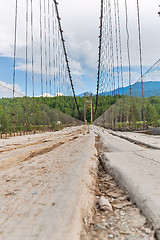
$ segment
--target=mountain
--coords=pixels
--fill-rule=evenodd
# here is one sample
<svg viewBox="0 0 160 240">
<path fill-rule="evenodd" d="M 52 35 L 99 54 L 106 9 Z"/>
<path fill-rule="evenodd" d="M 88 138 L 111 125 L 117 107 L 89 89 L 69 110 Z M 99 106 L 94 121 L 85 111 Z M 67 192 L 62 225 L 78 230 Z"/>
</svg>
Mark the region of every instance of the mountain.
<svg viewBox="0 0 160 240">
<path fill-rule="evenodd" d="M 89 95 L 92 93 L 90 92 L 86 92 L 82 93 L 76 96 L 79 97 L 84 97 L 84 94 Z"/>
<path fill-rule="evenodd" d="M 144 95 L 144 97 L 148 97 L 160 95 L 160 81 L 148 81 L 143 83 Z M 142 87 L 141 82 L 137 82 L 131 86 L 132 88 L 132 96 L 137 97 L 141 97 L 142 95 Z M 115 94 L 122 95 L 122 93 L 127 94 L 125 95 L 130 95 L 130 93 L 129 86 L 127 86 L 122 89 L 122 87 L 118 89 L 119 88 L 115 89 Z M 106 91 L 102 93 L 99 93 L 100 96 L 107 96 L 111 94 L 112 95 L 114 95 L 114 91 Z M 83 97 L 84 97 L 84 94 L 88 95 L 92 92 L 85 92 L 78 95 L 76 96 Z M 97 94 L 93 94 L 94 97 Z"/>
<path fill-rule="evenodd" d="M 160 81 L 148 81 L 143 83 L 144 97 L 148 97 L 160 95 Z M 131 86 L 131 88 L 132 96 L 137 97 L 141 97 L 142 95 L 142 87 L 141 82 L 137 82 Z M 105 91 L 105 92 L 98 94 L 100 95 L 104 95 L 106 96 L 111 94 L 112 96 L 114 92 L 114 91 Z M 129 86 L 125 87 L 123 89 L 124 94 L 129 95 L 130 95 L 130 93 Z M 115 95 L 116 94 L 122 95 L 122 88 L 118 88 L 120 89 L 115 89 Z"/>
<path fill-rule="evenodd" d="M 160 81 L 148 81 L 143 83 L 144 97 L 148 97 L 160 95 Z M 142 95 L 142 87 L 141 82 L 138 82 L 133 85 L 132 86 L 132 96 L 137 97 L 141 97 Z M 129 91 L 127 91 L 126 94 L 129 95 Z"/>
<path fill-rule="evenodd" d="M 124 94 L 129 90 L 129 86 L 126 86 L 128 87 L 124 87 L 122 90 L 122 87 L 118 89 L 119 88 L 115 89 L 115 95 L 118 94 L 118 95 L 122 95 L 123 92 Z M 114 91 L 109 92 L 111 91 L 106 91 L 102 93 L 99 93 L 100 97 L 102 95 L 107 96 L 111 94 L 112 96 L 114 93 Z"/>
</svg>

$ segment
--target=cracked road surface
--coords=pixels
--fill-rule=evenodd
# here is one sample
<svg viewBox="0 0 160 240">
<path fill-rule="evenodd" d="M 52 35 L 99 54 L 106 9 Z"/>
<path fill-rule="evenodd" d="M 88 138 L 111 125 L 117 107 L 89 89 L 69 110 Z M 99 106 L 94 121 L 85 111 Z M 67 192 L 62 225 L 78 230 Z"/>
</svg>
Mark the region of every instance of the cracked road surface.
<svg viewBox="0 0 160 240">
<path fill-rule="evenodd" d="M 93 127 L 94 131 L 99 135 L 101 143 L 103 144 L 104 151 L 102 155 L 102 159 L 103 165 L 106 171 L 114 177 L 119 186 L 123 187 L 129 194 L 133 202 L 137 204 L 137 205 L 150 221 L 154 227 L 158 239 L 160 239 L 160 174 L 160 150 L 153 149 L 147 148 L 144 144 L 149 144 L 154 142 L 155 136 L 147 136 L 137 133 L 129 133 L 128 135 L 133 138 L 140 139 L 144 146 L 140 146 L 124 139 L 117 137 L 118 134 L 116 133 L 112 135 L 113 131 L 108 130 L 98 127 Z M 156 144 L 160 141 L 160 137 L 156 135 Z M 126 135 L 128 134 L 121 133 L 121 135 Z"/>
<path fill-rule="evenodd" d="M 0 239 L 3 240 L 47 239 L 66 240 L 76 239 L 81 230 L 81 215 L 83 210 L 87 212 L 88 203 L 93 201 L 89 195 L 87 185 L 90 186 L 92 182 L 92 177 L 89 172 L 92 167 L 96 172 L 96 162 L 94 142 L 95 135 L 87 133 L 86 127 L 81 127 L 74 127 L 66 129 L 60 132 L 52 133 L 46 133 L 30 136 L 24 136 L 0 140 L 0 179 L 1 183 L 0 194 Z M 86 195 L 89 201 L 84 200 Z M 94 204 L 90 203 L 91 207 Z M 77 206 L 75 207 L 75 202 Z"/>
<path fill-rule="evenodd" d="M 124 196 L 120 196 L 120 199 L 116 199 L 114 191 L 111 197 L 107 195 L 113 190 L 117 191 L 117 187 L 121 187 L 129 192 L 132 202 L 136 203 L 153 225 L 156 231 L 158 239 L 160 239 L 160 214 L 159 199 L 160 195 L 159 153 L 160 151 L 148 149 L 112 135 L 108 131 L 96 126 L 89 127 L 84 126 L 67 128 L 58 132 L 24 136 L 0 140 L 0 179 L 1 183 L 0 194 L 0 240 L 79 240 L 85 223 L 93 226 L 92 218 L 94 215 L 97 204 L 97 197 L 106 196 L 113 208 L 121 201 Z M 137 235 L 130 234 L 137 231 L 132 229 L 129 236 L 129 230 L 122 228 L 122 223 L 129 215 L 125 210 L 122 205 L 121 211 L 116 210 L 110 218 L 108 218 L 108 212 L 102 216 L 102 222 L 99 226 L 99 211 L 95 223 L 97 230 L 93 229 L 93 234 L 84 236 L 87 240 L 109 238 L 120 239 L 139 239 Z M 101 160 L 104 168 L 107 173 L 112 175 L 117 182 L 118 186 L 110 179 L 110 176 L 100 170 L 97 177 L 98 161 L 98 153 L 95 144 L 95 140 L 98 135 L 101 146 Z M 138 229 L 140 238 L 149 239 L 154 239 L 154 230 L 145 226 L 144 229 Z M 114 223 L 116 219 L 119 223 L 120 233 L 117 229 L 117 234 L 121 234 L 119 238 L 114 237 Z M 103 229 L 102 237 L 97 231 L 101 231 L 101 225 L 105 219 L 105 229 Z M 99 190 L 104 190 L 97 194 L 97 178 L 100 180 Z M 113 225 L 108 232 L 108 224 Z M 131 205 L 134 213 L 134 205 L 130 202 Z"/>
</svg>

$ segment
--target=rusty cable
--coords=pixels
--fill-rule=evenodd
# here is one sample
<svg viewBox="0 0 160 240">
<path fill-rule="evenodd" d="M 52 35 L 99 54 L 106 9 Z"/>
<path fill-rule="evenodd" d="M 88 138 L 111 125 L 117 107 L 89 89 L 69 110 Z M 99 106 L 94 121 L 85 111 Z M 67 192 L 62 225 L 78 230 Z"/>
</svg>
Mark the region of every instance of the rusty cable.
<svg viewBox="0 0 160 240">
<path fill-rule="evenodd" d="M 71 86 L 74 98 L 76 105 L 79 115 L 81 115 L 78 104 L 75 92 L 75 89 L 74 89 L 72 77 L 69 65 L 68 57 L 66 49 L 65 42 L 62 29 L 60 18 L 58 8 L 58 2 L 57 4 L 56 0 L 53 0 L 55 4 L 56 15 L 57 17 L 59 28 L 59 30 L 61 38 L 63 48 L 66 62 L 68 72 Z"/>
<path fill-rule="evenodd" d="M 100 78 L 101 64 L 102 48 L 102 36 L 103 20 L 103 5 L 104 1 L 102 0 L 101 1 L 101 9 L 100 24 L 100 28 L 99 26 L 100 30 L 99 43 L 99 53 L 98 64 L 98 68 L 97 83 L 97 87 L 96 100 L 96 104 L 95 108 L 94 115 L 96 115 L 98 104 L 99 87 L 100 82 Z"/>
</svg>

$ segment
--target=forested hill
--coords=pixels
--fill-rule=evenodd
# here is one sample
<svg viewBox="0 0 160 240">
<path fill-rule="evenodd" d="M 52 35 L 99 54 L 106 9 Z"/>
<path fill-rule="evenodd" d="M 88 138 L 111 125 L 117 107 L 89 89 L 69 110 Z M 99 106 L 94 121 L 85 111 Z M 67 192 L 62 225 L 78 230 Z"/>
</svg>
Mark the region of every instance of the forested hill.
<svg viewBox="0 0 160 240">
<path fill-rule="evenodd" d="M 79 108 L 82 116 L 79 116 L 74 99 L 73 97 L 69 96 L 62 96 L 60 97 L 43 97 L 43 104 L 42 101 L 42 97 L 28 98 L 25 97 L 21 98 L 15 98 L 13 106 L 13 98 L 4 98 L 0 99 L 0 120 L 1 130 L 5 130 L 10 131 L 13 120 L 12 114 L 14 114 L 15 125 L 18 129 L 16 130 L 23 130 L 26 123 L 28 121 L 29 128 L 33 128 L 33 125 L 39 126 L 43 124 L 44 125 L 54 125 L 58 120 L 63 124 L 74 123 L 75 119 L 79 120 L 83 120 L 84 101 L 84 97 L 77 97 Z M 119 97 L 100 96 L 99 101 L 99 105 L 96 117 L 100 116 L 103 112 L 107 110 Z M 89 103 L 86 109 L 86 114 L 88 122 L 90 122 L 91 116 L 91 109 Z M 97 97 L 93 97 L 93 106 L 95 106 L 96 98 Z"/>
<path fill-rule="evenodd" d="M 78 120 L 83 120 L 84 101 L 84 97 L 77 97 L 79 107 L 81 114 L 79 117 L 75 103 L 74 98 L 70 96 L 63 96 L 61 97 L 43 98 L 43 105 L 42 102 L 42 97 L 32 98 L 27 98 L 26 102 L 26 97 L 14 99 L 14 108 L 13 105 L 13 98 L 4 98 L 0 99 L 0 128 L 2 132 L 5 128 L 8 131 L 10 131 L 13 120 L 12 114 L 14 114 L 14 119 L 17 130 L 24 130 L 26 123 L 26 118 L 30 128 L 33 128 L 33 125 L 39 126 L 46 125 L 54 125 L 58 121 L 62 122 L 62 124 L 68 124 L 76 122 Z M 145 107 L 146 119 L 148 122 L 152 121 L 157 122 L 160 118 L 160 97 L 158 96 L 153 97 L 145 98 Z M 103 114 L 106 110 L 118 100 L 122 96 L 116 95 L 115 97 L 111 96 L 99 96 L 98 109 L 95 118 L 97 118 Z M 86 110 L 86 116 L 89 123 L 91 118 L 91 113 L 90 102 L 88 102 Z M 135 101 L 135 109 L 139 109 L 138 104 L 141 104 L 140 101 Z M 93 100 L 93 109 L 95 106 L 96 98 L 94 95 Z"/>
</svg>

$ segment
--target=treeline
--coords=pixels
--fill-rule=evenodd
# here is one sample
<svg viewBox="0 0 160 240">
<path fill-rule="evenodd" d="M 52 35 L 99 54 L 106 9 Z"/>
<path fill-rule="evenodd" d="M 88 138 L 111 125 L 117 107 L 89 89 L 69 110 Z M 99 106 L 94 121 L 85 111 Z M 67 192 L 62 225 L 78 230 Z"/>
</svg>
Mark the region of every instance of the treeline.
<svg viewBox="0 0 160 240">
<path fill-rule="evenodd" d="M 64 101 L 60 105 L 59 97 L 56 99 L 57 105 L 55 108 L 50 106 L 54 103 L 51 102 L 52 98 L 43 98 L 43 104 L 42 101 L 42 97 L 36 98 L 28 98 L 24 97 L 22 98 L 15 98 L 14 101 L 10 98 L 6 98 L 0 99 L 0 131 L 6 133 L 4 132 L 21 131 L 27 131 L 38 130 L 50 128 L 56 129 L 56 123 L 64 125 L 82 124 L 77 117 L 77 119 L 71 116 L 76 116 L 76 111 L 74 111 L 74 103 L 70 97 L 70 108 L 72 108 L 72 114 L 69 115 L 69 110 L 66 115 L 65 111 L 67 110 L 64 106 Z M 61 111 L 62 108 L 64 111 Z M 14 130 L 13 128 L 14 125 Z"/>
<path fill-rule="evenodd" d="M 4 98 L 0 99 L 0 128 L 1 132 L 9 132 L 13 131 L 13 124 L 16 132 L 17 131 L 33 130 L 33 128 L 39 129 L 43 127 L 51 126 L 55 126 L 58 121 L 62 124 L 79 124 L 78 120 L 83 121 L 84 107 L 84 97 L 77 97 L 77 100 L 81 115 L 79 115 L 77 109 L 73 96 L 62 96 L 60 97 L 51 97 L 53 98 L 45 97 L 39 97 L 31 98 L 27 97 L 19 98 L 11 99 L 13 98 Z M 116 97 L 108 96 L 99 96 L 99 102 L 98 109 L 95 118 L 99 117 L 105 111 L 121 97 L 117 95 Z M 87 121 L 90 122 L 91 120 L 91 108 L 89 104 L 88 104 L 86 109 L 86 113 Z M 96 97 L 94 95 L 93 100 L 93 107 L 95 108 L 96 101 Z"/>
<path fill-rule="evenodd" d="M 75 102 L 73 97 L 68 97 L 64 96 L 62 97 L 56 97 L 52 98 L 49 100 L 45 99 L 45 103 L 50 105 L 49 106 L 52 108 L 54 108 L 75 118 L 81 120 L 83 120 L 84 110 L 84 97 L 77 97 L 77 100 L 79 108 L 81 115 L 79 116 Z M 95 119 L 100 116 L 117 101 L 117 100 L 122 97 L 118 95 L 114 96 L 99 96 L 97 112 L 95 116 L 94 117 Z M 88 122 L 92 121 L 91 120 L 91 110 L 90 103 L 87 104 L 86 113 L 86 117 Z M 93 113 L 95 108 L 96 102 L 96 96 L 93 96 L 92 101 L 93 99 Z M 89 100 L 91 100 L 90 97 Z M 48 103 L 46 102 L 47 100 L 48 102 Z"/>
<path fill-rule="evenodd" d="M 134 97 L 124 96 L 119 99 L 118 99 L 114 105 L 113 105 L 98 118 L 96 119 L 95 123 L 99 125 L 111 128 L 116 128 L 120 129 L 121 128 L 140 129 L 143 127 L 145 122 L 145 127 L 160 127 L 160 97 L 158 96 L 153 96 L 148 98 L 144 98 L 144 105 L 141 97 Z"/>
<path fill-rule="evenodd" d="M 54 97 L 50 98 L 46 97 L 25 98 L 27 97 L 13 99 L 11 98 L 4 98 L 0 99 L 0 128 L 1 132 L 9 132 L 13 130 L 12 127 L 14 125 L 16 131 L 33 130 L 34 127 L 39 128 L 50 126 L 54 127 L 59 121 L 62 124 L 76 124 L 80 123 L 79 120 L 83 121 L 84 101 L 84 97 L 77 97 L 77 100 L 79 107 L 81 115 L 79 115 L 76 106 L 75 102 L 73 97 L 69 96 L 63 96 L 61 97 Z M 106 110 L 112 107 L 114 114 L 115 112 L 113 121 L 120 122 L 122 117 L 124 121 L 128 121 L 128 119 L 132 119 L 135 123 L 142 121 L 142 99 L 139 97 L 132 98 L 132 111 L 130 111 L 130 98 L 127 96 L 121 96 L 118 95 L 114 96 L 99 96 L 98 106 L 96 115 L 93 117 L 96 119 L 100 117 Z M 158 96 L 153 97 L 145 98 L 145 116 L 147 124 L 155 126 L 160 126 L 160 97 Z M 86 116 L 89 123 L 91 119 L 91 111 L 90 104 L 87 103 Z M 96 97 L 93 95 L 93 110 L 95 107 L 96 101 Z"/>
</svg>

